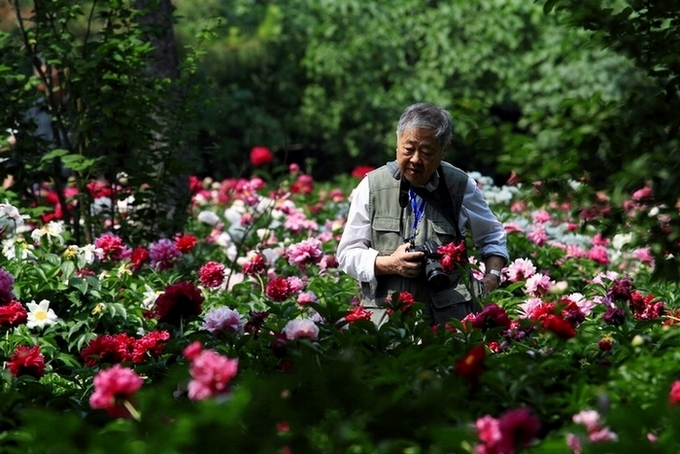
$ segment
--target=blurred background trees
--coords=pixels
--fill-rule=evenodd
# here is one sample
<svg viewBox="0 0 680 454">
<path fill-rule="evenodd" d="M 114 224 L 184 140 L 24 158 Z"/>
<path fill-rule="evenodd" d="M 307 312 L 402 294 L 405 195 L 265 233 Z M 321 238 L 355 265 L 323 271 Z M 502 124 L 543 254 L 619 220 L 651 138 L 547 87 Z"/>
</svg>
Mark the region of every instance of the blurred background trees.
<svg viewBox="0 0 680 454">
<path fill-rule="evenodd" d="M 2 138 L 8 168 L 17 176 L 16 193 L 38 181 L 57 180 L 64 166 L 84 181 L 103 175 L 111 181 L 124 172 L 129 187 L 145 189 L 135 196 L 145 218 L 165 219 L 169 216 L 153 217 L 154 210 L 166 214 L 169 200 L 185 201 L 173 191 L 171 182 L 184 181 L 187 173 L 221 179 L 249 173 L 248 151 L 254 146 L 270 147 L 280 165 L 295 162 L 317 179 L 331 180 L 359 165 L 379 166 L 394 155 L 396 119 L 407 104 L 427 100 L 449 108 L 455 120 L 455 148 L 447 158 L 459 167 L 491 175 L 501 185 L 513 171 L 526 183 L 541 182 L 534 194 L 538 198 L 559 197 L 596 216 L 586 216 L 606 233 L 636 224 L 643 233 L 637 240 L 653 247 L 659 271 L 678 276 L 677 263 L 667 257 L 677 254 L 679 236 L 677 207 L 678 57 L 678 5 L 676 1 L 596 0 L 591 1 L 453 0 L 285 0 L 168 0 L 85 2 L 62 0 L 40 2 L 0 0 L 0 77 L 3 81 L 0 127 L 17 131 L 20 146 L 11 146 L 8 135 Z M 58 69 L 58 86 L 69 104 L 61 121 L 52 105 L 52 119 L 64 123 L 64 143 L 47 144 L 33 133 L 25 115 L 41 96 L 35 89 L 46 78 L 31 74 L 38 58 Z M 654 217 L 644 210 L 632 221 L 623 203 L 645 185 L 654 189 L 642 205 L 655 208 Z M 177 67 L 167 74 L 156 67 L 159 47 L 168 50 L 176 39 Z M 157 15 L 155 28 L 134 13 L 133 5 L 158 12 L 174 10 L 172 18 Z M 147 230 L 169 232 L 183 221 L 177 222 Z M 23 35 L 16 11 L 26 16 Z"/>
</svg>

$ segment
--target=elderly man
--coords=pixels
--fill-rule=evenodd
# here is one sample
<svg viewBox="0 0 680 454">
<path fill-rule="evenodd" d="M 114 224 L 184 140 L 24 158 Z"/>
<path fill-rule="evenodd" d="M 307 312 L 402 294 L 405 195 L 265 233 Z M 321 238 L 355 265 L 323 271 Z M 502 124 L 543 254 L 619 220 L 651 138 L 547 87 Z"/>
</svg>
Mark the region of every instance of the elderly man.
<svg viewBox="0 0 680 454">
<path fill-rule="evenodd" d="M 346 225 L 337 252 L 340 268 L 361 282 L 364 307 L 372 312 L 372 320 L 379 325 L 385 321 L 386 311 L 383 303 L 389 295 L 403 291 L 411 293 L 416 301 L 425 304 L 425 314 L 432 324 L 444 323 L 452 318 L 459 319 L 480 309 L 476 297 L 479 293 L 492 291 L 500 285 L 501 270 L 508 260 L 505 231 L 502 225 L 491 211 L 475 181 L 463 171 L 442 160 L 452 140 L 452 122 L 449 113 L 444 109 L 428 103 L 417 103 L 406 108 L 398 121 L 396 159 L 367 174 L 354 191 Z M 474 280 L 467 264 L 467 251 L 455 266 L 442 267 L 441 246 L 453 245 L 457 248 L 465 244 L 465 235 L 469 230 L 473 244 L 480 250 L 485 272 L 482 282 Z"/>
</svg>

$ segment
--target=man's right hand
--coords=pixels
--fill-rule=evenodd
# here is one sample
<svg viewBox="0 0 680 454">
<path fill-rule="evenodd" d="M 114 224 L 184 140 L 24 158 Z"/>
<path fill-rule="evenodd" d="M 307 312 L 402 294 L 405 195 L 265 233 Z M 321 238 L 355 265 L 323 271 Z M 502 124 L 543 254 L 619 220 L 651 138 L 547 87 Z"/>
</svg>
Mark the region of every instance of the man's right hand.
<svg viewBox="0 0 680 454">
<path fill-rule="evenodd" d="M 397 274 L 407 278 L 415 278 L 419 276 L 421 271 L 421 264 L 424 257 L 424 252 L 408 252 L 411 243 L 404 243 L 397 248 L 390 256 L 377 256 L 375 263 L 375 275 Z"/>
</svg>

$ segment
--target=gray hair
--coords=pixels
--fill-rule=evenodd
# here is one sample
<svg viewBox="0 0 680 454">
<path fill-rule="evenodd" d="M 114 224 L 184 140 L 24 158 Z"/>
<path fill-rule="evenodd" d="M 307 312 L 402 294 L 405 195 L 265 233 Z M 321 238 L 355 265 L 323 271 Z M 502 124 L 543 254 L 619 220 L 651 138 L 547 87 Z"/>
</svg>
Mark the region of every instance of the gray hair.
<svg viewBox="0 0 680 454">
<path fill-rule="evenodd" d="M 444 148 L 452 139 L 452 120 L 448 111 L 442 108 L 429 103 L 418 103 L 408 106 L 402 113 L 398 122 L 397 133 L 398 139 L 408 129 L 435 129 L 435 138 L 440 145 Z"/>
</svg>

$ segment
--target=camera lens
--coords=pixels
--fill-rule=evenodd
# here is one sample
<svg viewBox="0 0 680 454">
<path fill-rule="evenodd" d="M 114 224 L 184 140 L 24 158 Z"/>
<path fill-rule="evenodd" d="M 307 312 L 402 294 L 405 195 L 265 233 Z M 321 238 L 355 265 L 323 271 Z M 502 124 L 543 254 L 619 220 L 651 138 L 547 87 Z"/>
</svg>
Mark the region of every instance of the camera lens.
<svg viewBox="0 0 680 454">
<path fill-rule="evenodd" d="M 449 283 L 449 279 L 448 275 L 444 272 L 439 261 L 428 260 L 425 267 L 425 271 L 427 280 L 432 290 L 437 291 L 442 290 L 448 287 Z"/>
</svg>

